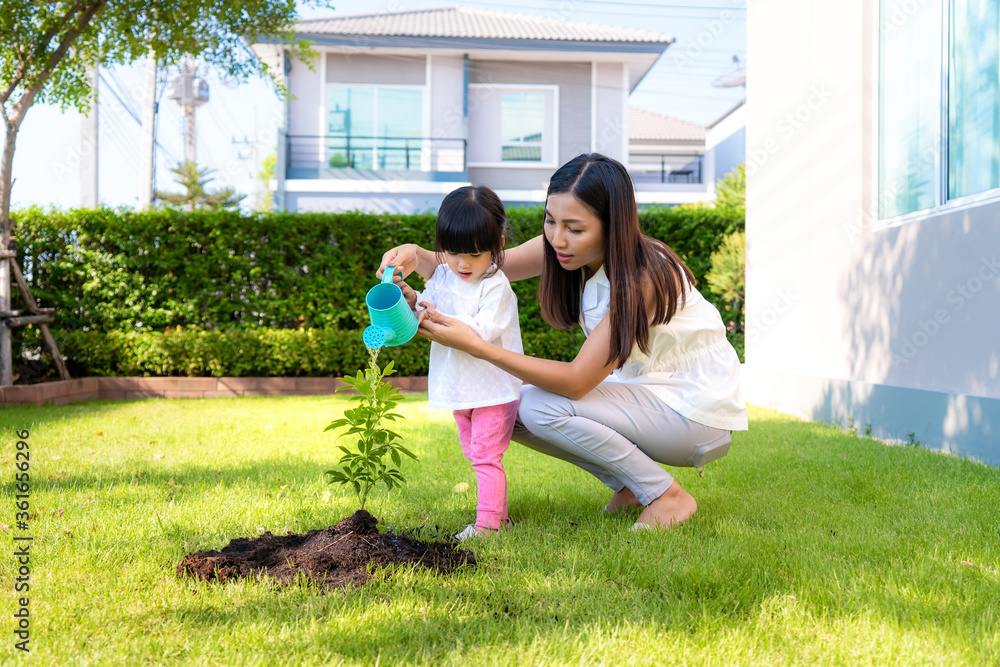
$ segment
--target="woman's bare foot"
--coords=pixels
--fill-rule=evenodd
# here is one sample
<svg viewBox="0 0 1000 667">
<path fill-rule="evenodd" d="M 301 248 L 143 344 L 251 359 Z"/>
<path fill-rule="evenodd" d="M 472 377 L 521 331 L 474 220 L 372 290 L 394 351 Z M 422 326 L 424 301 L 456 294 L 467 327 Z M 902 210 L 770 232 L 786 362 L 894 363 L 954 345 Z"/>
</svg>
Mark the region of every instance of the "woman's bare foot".
<svg viewBox="0 0 1000 667">
<path fill-rule="evenodd" d="M 605 511 L 609 513 L 617 513 L 628 510 L 643 507 L 640 502 L 628 487 L 624 487 L 623 489 L 615 493 L 605 508 Z"/>
<path fill-rule="evenodd" d="M 682 523 L 692 516 L 697 510 L 697 504 L 694 498 L 680 487 L 679 483 L 675 480 L 671 486 L 662 494 L 648 505 L 640 515 L 637 524 L 642 524 L 651 528 L 668 528 Z"/>
</svg>

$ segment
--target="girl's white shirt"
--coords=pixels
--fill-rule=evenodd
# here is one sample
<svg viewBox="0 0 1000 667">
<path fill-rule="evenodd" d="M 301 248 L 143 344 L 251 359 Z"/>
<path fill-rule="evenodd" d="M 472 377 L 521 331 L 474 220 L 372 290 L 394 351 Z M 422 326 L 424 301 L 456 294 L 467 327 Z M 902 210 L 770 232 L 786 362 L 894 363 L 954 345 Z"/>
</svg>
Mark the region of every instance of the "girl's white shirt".
<svg viewBox="0 0 1000 667">
<path fill-rule="evenodd" d="M 607 380 L 637 384 L 647 388 L 668 406 L 686 418 L 707 426 L 729 430 L 748 430 L 748 419 L 745 403 L 740 390 L 741 365 L 735 350 L 726 338 L 726 330 L 718 310 L 690 285 L 670 322 L 650 328 L 650 355 L 643 354 L 636 345 L 623 367 L 613 372 Z M 588 337 L 608 312 L 610 304 L 610 285 L 603 266 L 584 285 L 580 324 Z"/>
<path fill-rule="evenodd" d="M 427 282 L 425 289 L 417 294 L 418 304 L 422 301 L 432 304 L 439 312 L 456 318 L 470 326 L 485 340 L 506 349 L 519 353 L 523 353 L 516 298 L 505 275 L 500 271 L 474 282 L 466 282 L 453 273 L 446 264 L 440 264 Z M 490 363 L 473 357 L 466 353 L 432 342 L 429 361 L 428 389 L 430 405 L 435 408 L 458 410 L 505 404 L 519 399 L 521 381 Z"/>
</svg>

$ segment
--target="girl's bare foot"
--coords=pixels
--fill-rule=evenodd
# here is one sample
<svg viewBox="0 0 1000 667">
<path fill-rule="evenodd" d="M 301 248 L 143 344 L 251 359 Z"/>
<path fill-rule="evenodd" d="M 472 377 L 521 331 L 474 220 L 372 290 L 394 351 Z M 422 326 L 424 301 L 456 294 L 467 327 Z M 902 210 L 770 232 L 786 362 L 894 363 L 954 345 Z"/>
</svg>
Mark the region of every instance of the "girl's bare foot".
<svg viewBox="0 0 1000 667">
<path fill-rule="evenodd" d="M 668 528 L 682 523 L 692 516 L 697 511 L 697 504 L 693 497 L 681 488 L 676 479 L 671 486 L 661 495 L 649 504 L 640 515 L 635 527 L 662 528 Z"/>
<path fill-rule="evenodd" d="M 605 508 L 605 511 L 609 513 L 616 513 L 628 510 L 642 507 L 642 505 L 633 493 L 628 487 L 624 487 L 623 489 L 615 493 Z"/>
</svg>

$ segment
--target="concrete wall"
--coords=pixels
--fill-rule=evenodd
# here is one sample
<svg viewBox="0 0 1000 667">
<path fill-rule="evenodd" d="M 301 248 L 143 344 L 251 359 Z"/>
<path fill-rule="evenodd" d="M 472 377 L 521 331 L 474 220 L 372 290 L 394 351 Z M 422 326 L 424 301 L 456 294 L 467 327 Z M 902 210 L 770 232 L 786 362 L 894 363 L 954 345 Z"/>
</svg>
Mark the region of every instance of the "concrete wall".
<svg viewBox="0 0 1000 667">
<path fill-rule="evenodd" d="M 393 55 L 326 53 L 326 82 L 335 84 L 382 85 L 402 84 L 407 85 L 424 85 L 426 81 L 426 56 L 421 55 L 416 57 Z"/>
<path fill-rule="evenodd" d="M 926 446 L 1000 463 L 1000 222 L 1000 203 L 995 201 L 962 208 L 947 207 L 884 229 L 870 215 L 879 197 L 874 180 L 877 107 L 877 27 L 874 0 L 847 0 L 835 4 L 813 0 L 775 0 L 753 3 L 748 13 L 747 218 L 746 394 L 749 401 L 814 418 L 870 425 L 875 436 L 906 441 L 912 436 Z"/>
<path fill-rule="evenodd" d="M 594 151 L 616 159 L 628 166 L 628 126 L 627 103 L 628 92 L 623 84 L 625 63 L 594 63 L 594 80 L 596 87 L 595 101 L 596 113 L 594 132 Z"/>
<path fill-rule="evenodd" d="M 741 127 L 711 148 L 712 175 L 706 172 L 705 181 L 712 183 L 716 182 L 732 171 L 746 160 L 746 130 Z"/>
<path fill-rule="evenodd" d="M 735 168 L 746 161 L 746 104 L 741 104 L 709 128 L 706 134 L 705 146 L 706 150 L 706 182 L 712 185 Z M 707 169 L 710 162 L 711 170 Z"/>
<path fill-rule="evenodd" d="M 324 88 L 321 81 L 321 69 L 319 59 L 313 65 L 314 69 L 310 70 L 306 64 L 299 60 L 292 60 L 288 81 L 290 97 L 288 104 L 287 135 L 316 136 L 324 133 L 320 117 L 322 102 L 321 96 Z M 318 141 L 315 145 L 315 162 L 321 162 L 321 145 Z M 303 155 L 303 159 L 311 156 Z"/>
<path fill-rule="evenodd" d="M 287 192 L 286 197 L 287 210 L 301 212 L 339 212 L 355 210 L 377 213 L 381 212 L 407 214 L 431 212 L 436 212 L 446 194 L 426 193 L 394 193 L 390 192 L 369 194 L 356 192 L 328 193 L 329 192 L 309 193 Z M 455 188 L 460 187 L 464 183 L 454 183 Z"/>
<path fill-rule="evenodd" d="M 458 139 L 467 137 L 463 112 L 464 78 L 464 65 L 463 58 L 456 56 L 435 56 L 431 56 L 430 98 L 428 105 L 430 116 L 430 136 L 439 139 Z M 430 154 L 431 162 L 429 166 L 430 170 L 464 171 L 464 149 L 460 142 L 442 142 L 433 145 Z"/>
</svg>

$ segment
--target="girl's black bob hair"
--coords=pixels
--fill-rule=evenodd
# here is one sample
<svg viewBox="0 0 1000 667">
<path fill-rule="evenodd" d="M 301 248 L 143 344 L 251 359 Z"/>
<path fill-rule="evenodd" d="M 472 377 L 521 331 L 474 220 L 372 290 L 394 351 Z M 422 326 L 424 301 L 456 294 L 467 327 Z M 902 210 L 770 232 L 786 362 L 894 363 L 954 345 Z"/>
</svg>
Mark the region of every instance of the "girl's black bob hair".
<svg viewBox="0 0 1000 667">
<path fill-rule="evenodd" d="M 435 244 L 437 252 L 448 252 L 458 254 L 490 253 L 492 263 L 499 269 L 503 263 L 503 239 L 508 235 L 508 225 L 505 211 L 502 201 L 488 186 L 463 186 L 449 193 L 443 200 L 439 208 L 435 236 Z"/>
</svg>

